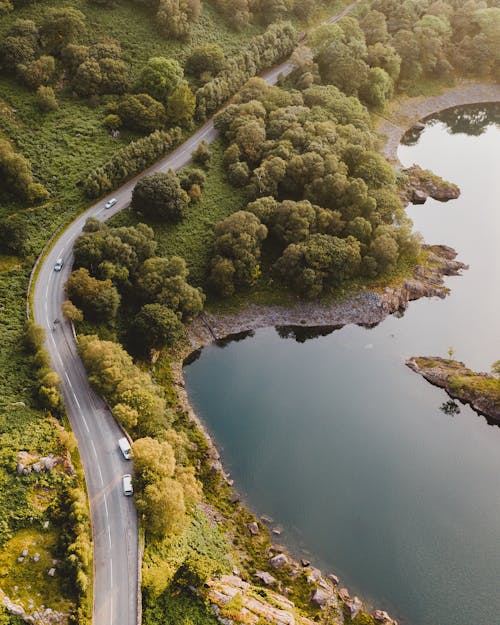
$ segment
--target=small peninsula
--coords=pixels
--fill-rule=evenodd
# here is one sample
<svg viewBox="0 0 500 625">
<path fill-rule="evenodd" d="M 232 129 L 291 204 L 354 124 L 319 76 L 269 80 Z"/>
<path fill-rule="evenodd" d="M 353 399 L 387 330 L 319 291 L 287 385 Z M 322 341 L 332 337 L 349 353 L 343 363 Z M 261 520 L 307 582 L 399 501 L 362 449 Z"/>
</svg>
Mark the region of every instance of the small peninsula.
<svg viewBox="0 0 500 625">
<path fill-rule="evenodd" d="M 421 375 L 432 384 L 445 389 L 450 397 L 471 405 L 474 410 L 495 422 L 500 423 L 500 379 L 490 374 L 484 373 L 477 373 L 466 367 L 464 363 L 458 361 L 436 357 L 413 357 L 406 361 L 407 366 Z"/>
</svg>

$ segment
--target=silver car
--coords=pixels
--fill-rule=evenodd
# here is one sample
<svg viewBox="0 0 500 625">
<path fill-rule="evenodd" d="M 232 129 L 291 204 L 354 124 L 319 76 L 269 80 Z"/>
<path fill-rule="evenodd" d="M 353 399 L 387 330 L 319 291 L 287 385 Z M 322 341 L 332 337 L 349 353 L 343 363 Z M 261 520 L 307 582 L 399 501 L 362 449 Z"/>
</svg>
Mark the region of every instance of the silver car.
<svg viewBox="0 0 500 625">
<path fill-rule="evenodd" d="M 64 262 L 62 258 L 58 258 L 54 266 L 54 271 L 58 272 L 62 269 Z"/>
<path fill-rule="evenodd" d="M 112 198 L 105 203 L 104 208 L 108 209 L 112 207 L 117 203 L 117 199 L 116 198 Z"/>
</svg>

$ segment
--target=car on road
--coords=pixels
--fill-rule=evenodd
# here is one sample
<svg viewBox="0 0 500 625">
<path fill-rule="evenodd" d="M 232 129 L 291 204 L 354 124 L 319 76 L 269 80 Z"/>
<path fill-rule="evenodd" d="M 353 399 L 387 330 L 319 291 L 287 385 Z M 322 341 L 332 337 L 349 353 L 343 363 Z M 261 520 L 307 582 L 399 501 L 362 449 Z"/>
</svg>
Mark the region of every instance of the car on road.
<svg viewBox="0 0 500 625">
<path fill-rule="evenodd" d="M 104 208 L 108 209 L 112 207 L 116 204 L 118 200 L 116 198 L 112 198 L 105 203 Z"/>
<path fill-rule="evenodd" d="M 62 269 L 64 262 L 62 258 L 58 258 L 55 263 L 54 267 L 54 271 L 58 272 Z"/>
<path fill-rule="evenodd" d="M 118 445 L 121 452 L 123 456 L 126 460 L 130 460 L 132 457 L 132 450 L 129 442 L 126 437 L 125 437 L 118 439 Z"/>
<path fill-rule="evenodd" d="M 126 474 L 122 476 L 123 492 L 126 497 L 127 496 L 132 496 L 133 494 L 132 477 L 130 474 Z"/>
</svg>

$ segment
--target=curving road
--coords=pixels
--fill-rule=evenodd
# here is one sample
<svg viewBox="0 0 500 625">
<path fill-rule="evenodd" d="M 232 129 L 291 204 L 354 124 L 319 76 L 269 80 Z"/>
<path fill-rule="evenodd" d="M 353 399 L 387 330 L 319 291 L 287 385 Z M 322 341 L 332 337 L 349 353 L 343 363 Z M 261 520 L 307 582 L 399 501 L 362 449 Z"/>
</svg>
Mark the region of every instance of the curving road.
<svg viewBox="0 0 500 625">
<path fill-rule="evenodd" d="M 33 312 L 35 321 L 45 329 L 47 335 L 46 346 L 54 369 L 61 378 L 61 387 L 69 420 L 76 436 L 85 474 L 92 518 L 94 549 L 94 596 L 93 625 L 138 625 L 138 523 L 133 498 L 123 496 L 121 480 L 123 474 L 131 472 L 131 463 L 123 459 L 116 444 L 122 433 L 104 402 L 90 387 L 84 367 L 78 354 L 71 326 L 62 316 L 61 307 L 64 298 L 64 285 L 69 276 L 73 262 L 72 249 L 74 241 L 80 234 L 87 218 L 91 216 L 106 220 L 129 205 L 133 188 L 139 178 L 150 173 L 171 169 L 178 170 L 189 162 L 193 152 L 203 139 L 209 144 L 218 137 L 211 119 L 189 139 L 168 156 L 155 164 L 85 211 L 62 232 L 41 264 L 33 291 Z M 294 67 L 290 62 L 285 62 L 261 76 L 269 84 L 275 84 L 280 75 L 288 75 Z M 354 2 L 339 14 L 329 19 L 327 23 L 333 23 L 348 13 L 358 2 Z M 118 200 L 112 209 L 104 210 L 104 203 L 113 196 Z M 54 264 L 59 257 L 65 261 L 62 271 L 54 272 Z"/>
</svg>

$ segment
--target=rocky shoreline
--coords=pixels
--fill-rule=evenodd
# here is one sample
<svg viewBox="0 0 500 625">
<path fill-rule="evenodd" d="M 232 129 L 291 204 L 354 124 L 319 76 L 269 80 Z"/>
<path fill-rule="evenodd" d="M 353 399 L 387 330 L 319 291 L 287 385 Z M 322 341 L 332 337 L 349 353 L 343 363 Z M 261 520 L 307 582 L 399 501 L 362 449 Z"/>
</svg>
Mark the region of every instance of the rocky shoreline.
<svg viewBox="0 0 500 625">
<path fill-rule="evenodd" d="M 477 373 L 467 368 L 462 362 L 436 357 L 412 357 L 405 362 L 408 367 L 421 375 L 432 384 L 445 390 L 452 399 L 457 399 L 463 403 L 468 404 L 478 413 L 485 416 L 493 422 L 500 423 L 500 380 L 487 373 Z"/>
<path fill-rule="evenodd" d="M 363 289 L 327 305 L 315 302 L 298 301 L 292 306 L 266 306 L 251 304 L 241 311 L 224 315 L 215 315 L 207 313 L 192 321 L 187 327 L 190 346 L 187 350 L 193 352 L 215 341 L 225 339 L 231 336 L 265 327 L 276 326 L 339 327 L 349 324 L 365 325 L 369 326 L 378 324 L 391 314 L 405 311 L 409 302 L 424 297 L 438 297 L 443 298 L 450 292 L 444 281 L 444 277 L 460 275 L 460 271 L 469 267 L 455 259 L 457 254 L 452 248 L 443 245 L 422 246 L 427 256 L 425 263 L 415 267 L 412 277 L 404 280 L 399 285 L 378 290 Z M 190 355 L 185 352 L 184 357 Z"/>
</svg>

